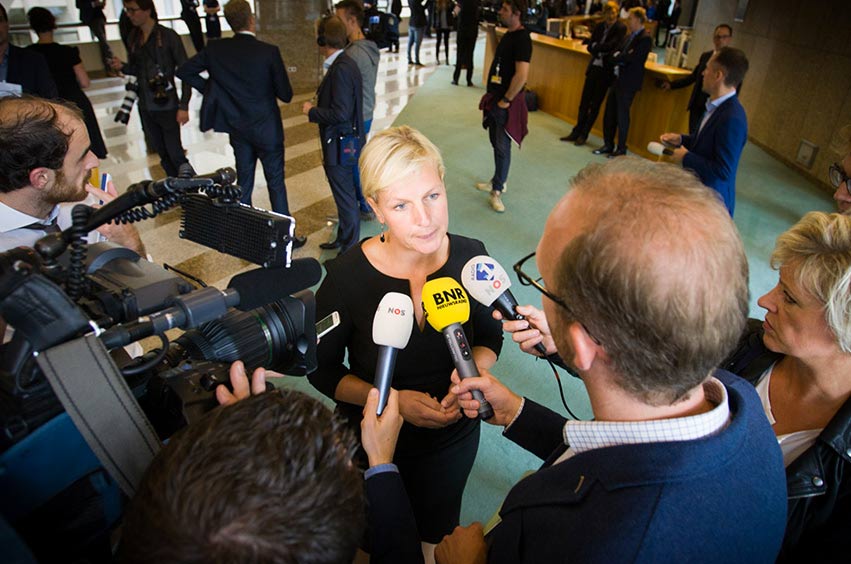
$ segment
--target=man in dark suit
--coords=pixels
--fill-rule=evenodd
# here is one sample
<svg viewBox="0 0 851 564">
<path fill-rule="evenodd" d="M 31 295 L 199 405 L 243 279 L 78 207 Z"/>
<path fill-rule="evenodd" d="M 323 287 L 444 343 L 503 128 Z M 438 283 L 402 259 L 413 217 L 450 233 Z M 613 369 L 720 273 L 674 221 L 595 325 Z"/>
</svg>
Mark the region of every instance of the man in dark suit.
<svg viewBox="0 0 851 564">
<path fill-rule="evenodd" d="M 614 78 L 613 69 L 610 56 L 623 42 L 626 31 L 625 25 L 618 20 L 618 5 L 614 2 L 608 2 L 603 9 L 604 21 L 599 23 L 594 29 L 587 48 L 591 56 L 586 72 L 586 76 L 579 108 L 577 122 L 570 135 L 560 138 L 561 141 L 572 142 L 577 146 L 583 146 L 596 119 L 605 96 Z"/>
<path fill-rule="evenodd" d="M 663 90 L 684 88 L 690 85 L 694 85 L 687 108 L 689 112 L 689 135 L 695 135 L 704 113 L 707 96 L 702 87 L 702 76 L 710 57 L 720 49 L 728 46 L 732 40 L 732 27 L 726 24 L 720 24 L 715 28 L 713 36 L 714 50 L 707 51 L 701 54 L 698 63 L 689 75 L 678 80 L 662 82 L 660 86 Z"/>
<path fill-rule="evenodd" d="M 520 279 L 542 291 L 543 311 L 528 305 L 517 308 L 527 319 L 503 324 L 525 352 L 540 344 L 575 369 L 588 391 L 593 418 L 575 422 L 512 392 L 484 369 L 481 377 L 461 380 L 453 373 L 453 392 L 469 418 L 480 405 L 469 392 L 479 388 L 495 412 L 486 423 L 505 426 L 504 436 L 547 461 L 540 470 L 516 483 L 500 507 L 498 523 L 484 540 L 480 526 L 459 527 L 436 548 L 436 561 L 442 564 L 478 562 L 514 564 L 564 562 L 774 562 L 783 540 L 786 518 L 786 481 L 781 452 L 753 387 L 726 371 L 715 369 L 739 339 L 748 314 L 747 259 L 735 225 L 716 197 L 691 174 L 669 164 L 625 157 L 584 168 L 549 216 L 536 252 L 537 272 L 529 276 L 520 264 Z"/>
<path fill-rule="evenodd" d="M 672 159 L 695 172 L 704 184 L 716 190 L 720 195 L 732 216 L 734 212 L 736 172 L 743 148 L 747 140 L 747 117 L 737 95 L 737 86 L 743 81 L 749 65 L 744 53 L 736 48 L 724 47 L 711 56 L 702 79 L 703 90 L 707 93 L 706 111 L 695 135 L 681 135 L 673 132 L 661 135 L 661 142 L 678 147 L 672 151 Z"/>
<path fill-rule="evenodd" d="M 0 3 L 0 83 L 7 82 L 8 88 L 0 88 L 0 96 L 16 93 L 30 94 L 48 99 L 58 98 L 58 91 L 44 57 L 40 54 L 28 49 L 22 49 L 13 45 L 9 41 L 9 28 L 8 17 L 5 7 Z"/>
<path fill-rule="evenodd" d="M 607 154 L 609 158 L 625 155 L 630 118 L 630 109 L 633 100 L 642 86 L 646 59 L 652 47 L 652 39 L 645 30 L 646 14 L 644 8 L 631 8 L 627 19 L 628 35 L 621 49 L 612 55 L 611 60 L 615 67 L 615 77 L 614 84 L 609 90 L 604 117 L 604 146 L 594 151 L 596 155 Z M 615 133 L 617 129 L 618 143 L 614 145 Z"/>
<path fill-rule="evenodd" d="M 327 71 L 318 89 L 316 105 L 311 102 L 305 102 L 302 109 L 312 123 L 318 123 L 323 153 L 323 164 L 337 208 L 339 221 L 337 237 L 334 241 L 324 244 L 323 248 L 338 248 L 343 252 L 358 242 L 360 222 L 359 210 L 354 184 L 352 166 L 343 150 L 352 146 L 343 147 L 345 138 L 355 136 L 360 149 L 365 143 L 362 108 L 363 104 L 362 80 L 356 62 L 343 51 L 347 43 L 347 31 L 344 23 L 336 16 L 322 18 L 317 29 L 317 43 Z"/>
<path fill-rule="evenodd" d="M 249 4 L 244 0 L 232 0 L 225 5 L 224 16 L 235 33 L 232 38 L 211 42 L 206 48 L 184 64 L 177 72 L 177 76 L 204 94 L 200 119 L 202 132 L 211 129 L 228 133 L 234 152 L 239 185 L 243 189 L 242 202 L 251 205 L 256 165 L 258 157 L 262 163 L 273 212 L 290 215 L 284 176 L 284 134 L 277 101 L 290 102 L 293 92 L 278 47 L 258 40 L 254 35 L 256 23 Z M 305 237 L 295 237 L 294 246 L 299 247 L 305 243 Z M 204 79 L 200 74 L 205 70 L 209 72 L 209 79 Z"/>
</svg>

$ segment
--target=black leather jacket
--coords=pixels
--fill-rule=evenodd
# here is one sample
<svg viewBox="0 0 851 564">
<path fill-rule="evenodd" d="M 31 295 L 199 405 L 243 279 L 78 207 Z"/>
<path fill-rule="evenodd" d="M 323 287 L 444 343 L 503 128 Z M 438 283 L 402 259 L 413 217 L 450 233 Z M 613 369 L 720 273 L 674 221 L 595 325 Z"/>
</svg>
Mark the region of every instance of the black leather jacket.
<svg viewBox="0 0 851 564">
<path fill-rule="evenodd" d="M 815 443 L 786 468 L 788 504 L 787 530 L 778 562 L 851 562 L 851 399 L 841 407 L 818 437 Z M 761 321 L 749 319 L 748 326 L 735 351 L 720 367 L 740 376 L 755 385 L 768 367 L 784 356 L 767 349 L 763 343 Z"/>
</svg>

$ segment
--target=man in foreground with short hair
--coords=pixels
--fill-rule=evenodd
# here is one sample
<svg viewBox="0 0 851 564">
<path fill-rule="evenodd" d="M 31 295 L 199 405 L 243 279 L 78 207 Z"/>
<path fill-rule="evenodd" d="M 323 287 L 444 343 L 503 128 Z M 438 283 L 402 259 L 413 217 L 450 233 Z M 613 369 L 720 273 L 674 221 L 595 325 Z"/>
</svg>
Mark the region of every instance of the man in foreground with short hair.
<svg viewBox="0 0 851 564">
<path fill-rule="evenodd" d="M 224 6 L 224 16 L 234 32 L 233 37 L 212 42 L 178 69 L 176 76 L 204 94 L 200 117 L 202 132 L 211 129 L 229 134 L 229 142 L 233 148 L 239 185 L 242 189 L 241 202 L 251 206 L 257 160 L 261 161 L 269 195 L 272 211 L 290 216 L 285 182 L 284 135 L 277 99 L 289 104 L 294 94 L 278 47 L 258 40 L 255 35 L 256 20 L 249 4 L 244 0 L 232 0 Z M 296 237 L 292 245 L 297 248 L 306 242 L 306 237 Z M 205 71 L 209 72 L 209 79 L 200 75 Z"/>
<path fill-rule="evenodd" d="M 785 477 L 780 450 L 752 386 L 731 374 L 714 369 L 736 343 L 746 321 L 748 309 L 747 262 L 735 225 L 715 196 L 692 175 L 671 165 L 625 158 L 583 168 L 548 218 L 535 258 L 541 277 L 519 274 L 543 293 L 543 312 L 531 307 L 521 308 L 528 320 L 505 323 L 525 351 L 540 342 L 574 368 L 586 386 L 595 419 L 572 422 L 527 398 L 516 395 L 484 369 L 480 378 L 457 379 L 454 389 L 467 416 L 475 416 L 478 405 L 469 392 L 480 389 L 496 413 L 487 423 L 505 426 L 504 435 L 546 461 L 542 469 L 516 484 L 500 507 L 500 521 L 484 541 L 480 526 L 459 527 L 436 548 L 438 564 L 481 562 L 498 563 L 565 562 L 773 562 L 783 539 L 786 509 Z"/>
<path fill-rule="evenodd" d="M 97 157 L 91 152 L 89 136 L 81 113 L 76 107 L 32 97 L 0 99 L 0 252 L 20 246 L 32 247 L 41 237 L 71 227 L 71 203 L 84 203 L 88 195 L 95 204 L 99 200 L 111 200 L 117 195 L 111 181 L 108 193 L 101 192 L 88 183 L 91 170 L 99 165 Z M 98 232 L 115 243 L 125 246 L 145 257 L 144 246 L 135 227 L 127 224 L 109 224 L 99 228 Z M 91 234 L 89 240 L 98 239 L 97 234 Z"/>
<path fill-rule="evenodd" d="M 716 191 L 723 200 L 732 217 L 735 207 L 735 185 L 737 168 L 744 147 L 747 141 L 747 117 L 737 95 L 737 88 L 743 81 L 749 65 L 743 51 L 729 47 L 723 47 L 710 57 L 703 75 L 702 90 L 708 94 L 706 109 L 696 133 L 692 135 L 683 135 L 676 133 L 665 133 L 659 137 L 662 142 L 673 147 L 671 159 L 696 173 L 703 183 Z"/>
</svg>

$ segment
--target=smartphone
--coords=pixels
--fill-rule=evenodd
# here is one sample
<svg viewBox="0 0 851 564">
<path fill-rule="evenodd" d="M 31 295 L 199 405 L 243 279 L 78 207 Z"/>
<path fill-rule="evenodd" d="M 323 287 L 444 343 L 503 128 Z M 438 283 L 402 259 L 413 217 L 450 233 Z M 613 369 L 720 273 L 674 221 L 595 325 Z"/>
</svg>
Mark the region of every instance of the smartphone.
<svg viewBox="0 0 851 564">
<path fill-rule="evenodd" d="M 317 341 L 340 324 L 340 316 L 337 310 L 316 323 L 315 327 L 317 336 Z"/>
</svg>

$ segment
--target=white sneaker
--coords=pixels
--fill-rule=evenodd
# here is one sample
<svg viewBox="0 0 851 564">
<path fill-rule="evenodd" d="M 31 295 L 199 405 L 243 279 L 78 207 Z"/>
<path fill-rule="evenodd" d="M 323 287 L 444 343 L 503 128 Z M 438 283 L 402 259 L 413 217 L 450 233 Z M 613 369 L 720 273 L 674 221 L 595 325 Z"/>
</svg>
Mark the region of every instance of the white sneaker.
<svg viewBox="0 0 851 564">
<path fill-rule="evenodd" d="M 499 213 L 503 213 L 505 211 L 505 207 L 501 199 L 501 192 L 494 190 L 490 194 L 490 200 L 489 198 L 490 207 L 495 211 Z"/>
<path fill-rule="evenodd" d="M 493 189 L 492 182 L 479 182 L 475 184 L 476 189 L 482 191 L 487 192 L 491 192 Z M 503 186 L 503 192 L 507 191 L 507 181 Z"/>
</svg>

